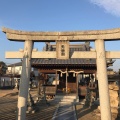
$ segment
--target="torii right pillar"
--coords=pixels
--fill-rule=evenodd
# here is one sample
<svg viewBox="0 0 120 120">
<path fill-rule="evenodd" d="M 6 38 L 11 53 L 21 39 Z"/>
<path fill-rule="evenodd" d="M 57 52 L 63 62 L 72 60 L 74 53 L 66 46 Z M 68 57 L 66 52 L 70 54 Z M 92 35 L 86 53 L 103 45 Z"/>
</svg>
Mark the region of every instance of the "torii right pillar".
<svg viewBox="0 0 120 120">
<path fill-rule="evenodd" d="M 107 71 L 106 60 L 105 47 L 104 40 L 100 39 L 96 40 L 95 41 L 95 45 L 96 49 L 97 61 L 96 59 L 97 65 L 97 73 L 98 77 L 99 93 L 100 100 L 101 116 L 101 120 L 111 120 L 111 116 L 110 103 L 109 91 L 108 86 L 108 82 Z"/>
</svg>

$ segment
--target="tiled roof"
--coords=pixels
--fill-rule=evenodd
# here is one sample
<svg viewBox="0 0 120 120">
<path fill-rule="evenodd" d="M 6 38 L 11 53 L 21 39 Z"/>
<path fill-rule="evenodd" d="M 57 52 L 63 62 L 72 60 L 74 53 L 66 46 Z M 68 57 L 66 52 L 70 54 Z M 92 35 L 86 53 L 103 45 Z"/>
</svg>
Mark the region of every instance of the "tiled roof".
<svg viewBox="0 0 120 120">
<path fill-rule="evenodd" d="M 46 66 L 50 65 L 48 66 L 53 65 L 57 65 L 55 66 L 62 65 L 80 65 L 78 66 L 83 65 L 96 65 L 96 60 L 94 59 L 85 59 L 75 58 L 71 58 L 66 60 L 62 59 L 54 59 L 56 58 L 52 59 L 54 58 L 50 59 L 48 59 L 42 58 L 44 59 L 39 58 L 41 59 L 32 59 L 32 66 L 37 65 L 46 65 Z M 79 44 L 77 45 L 70 45 L 69 52 L 70 52 L 70 56 L 72 55 L 74 51 L 89 51 L 90 49 L 90 48 L 89 44 Z M 56 51 L 56 45 L 52 45 L 48 44 L 50 45 L 44 48 L 46 49 L 43 50 L 48 51 Z"/>
<path fill-rule="evenodd" d="M 71 65 L 86 65 L 84 64 L 89 65 L 87 64 L 95 65 L 96 64 L 96 60 L 94 59 L 82 59 L 75 58 L 66 60 L 60 59 L 32 59 L 32 65 L 37 64 L 44 65 L 42 64 L 47 65 L 51 65 L 56 64 L 54 65 L 59 65 L 64 64 L 69 65 L 73 64 Z"/>
<path fill-rule="evenodd" d="M 12 64 L 6 66 L 8 67 L 18 66 L 22 66 L 22 62 L 19 62 L 17 63 Z"/>
</svg>

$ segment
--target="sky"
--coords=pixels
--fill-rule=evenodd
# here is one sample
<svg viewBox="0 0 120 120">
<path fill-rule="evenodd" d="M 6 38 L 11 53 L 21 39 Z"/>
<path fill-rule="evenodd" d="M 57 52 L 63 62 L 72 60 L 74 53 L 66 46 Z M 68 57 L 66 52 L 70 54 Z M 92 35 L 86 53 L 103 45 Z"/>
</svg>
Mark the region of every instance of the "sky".
<svg viewBox="0 0 120 120">
<path fill-rule="evenodd" d="M 5 52 L 10 51 L 17 51 L 22 48 L 23 50 L 24 46 L 24 42 L 15 42 L 7 40 L 6 36 L 2 31 L 2 27 L 6 27 L 11 29 L 29 31 L 71 31 L 92 30 L 103 30 L 107 29 L 120 28 L 120 0 L 0 0 L 0 39 L 1 43 L 0 48 L 0 61 L 4 61 L 6 64 L 10 64 L 21 61 L 19 60 L 21 59 L 6 59 L 5 56 Z M 106 51 L 119 51 L 120 49 L 120 41 L 115 41 L 113 42 L 105 42 L 105 47 Z M 117 59 L 114 64 L 113 68 L 116 72 L 120 67 L 120 59 Z M 42 50 L 44 43 L 38 42 L 40 43 L 35 43 L 34 48 L 38 48 L 38 50 Z M 93 41 L 90 45 L 94 48 L 94 44 Z"/>
</svg>

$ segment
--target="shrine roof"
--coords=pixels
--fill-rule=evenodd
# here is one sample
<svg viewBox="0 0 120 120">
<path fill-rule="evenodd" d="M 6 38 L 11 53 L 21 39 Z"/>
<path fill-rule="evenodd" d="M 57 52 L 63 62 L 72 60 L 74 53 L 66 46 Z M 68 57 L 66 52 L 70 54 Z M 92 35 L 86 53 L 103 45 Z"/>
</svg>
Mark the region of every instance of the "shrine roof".
<svg viewBox="0 0 120 120">
<path fill-rule="evenodd" d="M 77 66 L 84 65 L 95 65 L 96 64 L 96 60 L 94 59 L 85 59 L 73 58 L 71 59 L 66 59 L 68 60 L 60 59 L 32 59 L 32 65 L 38 64 L 41 65 L 50 65 L 48 66 L 53 65 L 79 65 Z"/>
<path fill-rule="evenodd" d="M 73 66 L 77 65 L 79 66 L 84 65 L 88 65 L 86 66 L 92 65 L 96 65 L 96 60 L 94 59 L 88 59 L 74 58 L 64 59 L 60 59 L 50 58 L 52 59 L 48 58 L 50 59 L 43 58 L 39 58 L 37 59 L 32 59 L 32 66 L 37 65 L 44 65 L 49 66 L 53 65 L 57 66 L 64 65 L 75 65 Z M 90 51 L 91 46 L 90 48 L 89 43 L 89 42 L 84 43 L 86 44 L 74 44 L 70 45 L 69 52 L 70 57 L 72 55 L 74 51 Z M 46 46 L 42 49 L 45 51 L 56 51 L 56 45 L 51 45 L 50 43 L 46 43 Z"/>
</svg>

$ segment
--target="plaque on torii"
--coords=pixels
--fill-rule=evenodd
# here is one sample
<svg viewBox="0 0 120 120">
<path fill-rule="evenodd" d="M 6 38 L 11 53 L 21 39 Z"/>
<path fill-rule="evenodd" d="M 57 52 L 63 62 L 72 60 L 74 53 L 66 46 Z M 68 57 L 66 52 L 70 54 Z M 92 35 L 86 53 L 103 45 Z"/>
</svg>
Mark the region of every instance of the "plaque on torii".
<svg viewBox="0 0 120 120">
<path fill-rule="evenodd" d="M 25 41 L 25 45 L 24 50 L 22 50 L 15 52 L 6 52 L 6 58 L 22 58 L 23 60 L 23 66 L 21 66 L 25 69 L 21 73 L 25 76 L 21 79 L 27 79 L 27 82 L 23 81 L 22 86 L 20 89 L 20 94 L 18 99 L 18 115 L 18 119 L 23 120 L 25 119 L 25 113 L 26 107 L 25 109 L 26 104 L 27 94 L 29 94 L 25 91 L 28 89 L 28 82 L 27 84 L 30 74 L 30 64 L 31 66 L 30 59 L 33 58 L 55 58 L 60 59 L 79 58 L 94 58 L 96 59 L 97 67 L 98 80 L 99 88 L 100 104 L 101 108 L 101 120 L 111 120 L 110 101 L 109 99 L 108 82 L 106 66 L 106 58 L 113 58 L 115 59 L 120 58 L 120 52 L 118 51 L 105 51 L 105 46 L 104 41 L 111 41 L 120 40 L 120 28 L 108 30 L 95 30 L 87 31 L 59 32 L 31 32 L 23 31 L 13 30 L 6 28 L 2 28 L 2 32 L 6 33 L 7 39 L 11 40 L 12 41 Z M 82 41 L 95 41 L 95 51 L 74 51 L 74 52 L 70 57 L 69 52 L 69 42 L 73 41 L 71 42 Z M 58 47 L 56 51 L 44 51 L 40 52 L 33 49 L 33 42 L 56 42 L 56 46 Z M 19 102 L 20 101 L 22 101 L 22 103 Z"/>
</svg>

